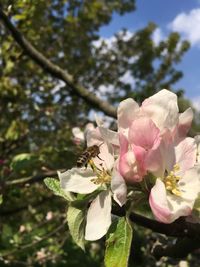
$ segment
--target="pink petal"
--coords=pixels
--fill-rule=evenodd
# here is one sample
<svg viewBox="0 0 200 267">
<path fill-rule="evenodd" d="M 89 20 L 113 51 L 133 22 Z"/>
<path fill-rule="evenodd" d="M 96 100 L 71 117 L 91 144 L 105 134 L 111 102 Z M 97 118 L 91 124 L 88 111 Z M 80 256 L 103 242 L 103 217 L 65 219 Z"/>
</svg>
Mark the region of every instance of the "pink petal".
<svg viewBox="0 0 200 267">
<path fill-rule="evenodd" d="M 126 181 L 131 183 L 135 182 L 139 182 L 144 178 L 142 177 L 146 174 L 146 170 L 144 168 L 144 160 L 146 153 L 146 151 L 142 148 L 138 146 L 131 146 L 134 147 L 133 150 L 130 146 L 129 148 L 129 144 L 126 138 L 123 134 L 120 134 L 120 148 L 119 167 L 119 171 Z"/>
<path fill-rule="evenodd" d="M 169 209 L 167 199 L 167 195 L 164 183 L 159 179 L 157 179 L 155 184 L 151 191 L 149 199 L 149 203 L 153 213 L 157 220 L 164 223 L 171 223 L 171 212 Z"/>
<path fill-rule="evenodd" d="M 147 153 L 144 164 L 144 168 L 152 173 L 156 176 L 159 177 L 163 177 L 165 171 L 166 165 L 166 158 L 163 154 L 163 143 L 161 143 L 160 146 L 154 149 L 152 149 Z"/>
<path fill-rule="evenodd" d="M 129 142 L 134 145 L 139 146 L 147 150 L 151 149 L 152 147 L 156 145 L 158 146 L 160 142 L 160 131 L 156 126 L 152 120 L 147 117 L 142 117 L 133 121 L 129 130 Z"/>
</svg>

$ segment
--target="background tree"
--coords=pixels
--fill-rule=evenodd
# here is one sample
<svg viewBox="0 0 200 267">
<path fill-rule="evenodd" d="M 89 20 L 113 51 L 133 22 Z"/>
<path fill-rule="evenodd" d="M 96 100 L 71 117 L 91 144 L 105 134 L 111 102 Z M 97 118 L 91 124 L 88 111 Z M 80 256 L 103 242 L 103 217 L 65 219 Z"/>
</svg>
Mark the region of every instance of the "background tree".
<svg viewBox="0 0 200 267">
<path fill-rule="evenodd" d="M 68 169 L 74 165 L 80 148 L 73 144 L 71 129 L 75 126 L 84 127 L 91 118 L 91 111 L 102 112 L 115 118 L 115 106 L 123 99 L 127 97 L 134 97 L 139 103 L 162 88 L 173 90 L 173 85 L 183 76 L 175 67 L 189 47 L 188 41 L 180 41 L 180 36 L 176 33 L 172 33 L 163 41 L 156 45 L 152 40 L 152 35 L 157 26 L 152 23 L 132 34 L 124 29 L 116 34 L 111 43 L 100 38 L 99 33 L 100 27 L 110 22 L 114 11 L 122 15 L 133 10 L 135 6 L 135 0 L 96 1 L 60 0 L 36 0 L 7 0 L 1 2 L 1 9 L 0 18 L 1 22 L 0 35 L 1 44 L 0 57 L 0 94 L 1 124 L 0 133 L 1 177 L 0 188 L 4 199 L 0 209 L 1 219 L 0 225 L 2 234 L 0 245 L 2 260 L 2 266 L 6 261 L 10 266 L 35 265 L 48 262 L 48 266 L 64 266 L 67 262 L 69 266 L 77 266 L 81 260 L 83 266 L 101 266 L 103 252 L 101 241 L 88 244 L 87 253 L 83 254 L 73 243 L 67 233 L 65 217 L 66 207 L 64 202 L 50 193 L 42 182 L 45 177 L 56 175 L 56 169 Z M 134 256 L 135 264 L 146 266 L 142 259 L 149 254 L 150 245 L 143 251 L 142 246 L 147 243 L 152 244 L 159 237 L 155 234 L 143 236 L 140 227 L 135 237 Z M 187 108 L 189 104 L 183 97 L 183 91 L 181 87 L 177 92 L 180 97 L 180 110 Z M 23 35 L 29 41 L 28 48 L 23 44 Z M 155 265 L 155 260 L 148 256 L 149 264 Z M 199 128 L 196 122 L 195 131 Z M 19 32 L 11 30 L 17 28 Z M 34 55 L 34 46 L 37 50 Z M 127 76 L 133 79 L 126 80 Z"/>
</svg>

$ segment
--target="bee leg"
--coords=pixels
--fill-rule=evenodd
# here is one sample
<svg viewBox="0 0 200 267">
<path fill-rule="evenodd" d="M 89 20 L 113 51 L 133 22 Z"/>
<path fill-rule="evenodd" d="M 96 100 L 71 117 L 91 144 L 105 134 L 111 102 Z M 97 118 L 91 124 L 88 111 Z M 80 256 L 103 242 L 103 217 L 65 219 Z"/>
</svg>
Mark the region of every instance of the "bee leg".
<svg viewBox="0 0 200 267">
<path fill-rule="evenodd" d="M 104 161 L 105 160 L 101 159 L 97 154 L 97 156 L 100 160 Z"/>
<path fill-rule="evenodd" d="M 93 173 L 95 169 L 95 165 L 92 159 L 91 161 L 90 159 L 89 164 L 93 171 Z"/>
</svg>

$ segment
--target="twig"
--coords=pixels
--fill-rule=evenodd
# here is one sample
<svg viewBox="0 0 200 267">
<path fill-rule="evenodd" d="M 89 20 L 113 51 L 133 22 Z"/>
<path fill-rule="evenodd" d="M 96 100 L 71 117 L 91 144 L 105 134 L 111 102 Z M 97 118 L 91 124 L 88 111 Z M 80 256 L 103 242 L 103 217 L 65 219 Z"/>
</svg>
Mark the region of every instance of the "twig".
<svg viewBox="0 0 200 267">
<path fill-rule="evenodd" d="M 9 186 L 18 185 L 31 184 L 36 182 L 40 182 L 41 181 L 47 177 L 56 177 L 57 175 L 57 171 L 53 170 L 51 171 L 49 171 L 42 174 L 38 174 L 34 176 L 26 177 L 13 180 L 9 181 L 6 181 L 4 185 L 4 186 L 8 187 Z"/>
<path fill-rule="evenodd" d="M 94 94 L 90 92 L 84 87 L 77 83 L 75 83 L 73 76 L 66 71 L 62 69 L 57 65 L 53 63 L 48 59 L 31 44 L 16 28 L 12 23 L 8 17 L 2 10 L 0 4 L 0 19 L 8 30 L 10 31 L 13 37 L 18 44 L 23 49 L 25 54 L 27 55 L 44 70 L 56 78 L 61 80 L 65 82 L 73 92 L 83 99 L 95 108 L 97 108 L 104 112 L 107 115 L 116 118 L 116 109 L 108 103 L 99 98 Z"/>
</svg>

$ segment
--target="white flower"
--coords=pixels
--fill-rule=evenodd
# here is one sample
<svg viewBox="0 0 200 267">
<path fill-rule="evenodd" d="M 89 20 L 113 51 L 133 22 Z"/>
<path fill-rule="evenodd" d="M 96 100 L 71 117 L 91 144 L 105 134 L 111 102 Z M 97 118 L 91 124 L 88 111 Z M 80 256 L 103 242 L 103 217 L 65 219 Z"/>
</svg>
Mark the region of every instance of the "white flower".
<svg viewBox="0 0 200 267">
<path fill-rule="evenodd" d="M 91 164 L 92 168 L 73 168 L 63 173 L 58 173 L 60 179 L 61 187 L 64 191 L 68 191 L 83 194 L 89 194 L 101 187 L 102 190 L 95 199 L 93 199 L 88 209 L 86 222 L 85 237 L 86 240 L 95 240 L 99 239 L 107 233 L 111 223 L 111 212 L 112 202 L 111 200 L 112 194 L 115 201 L 121 206 L 126 202 L 126 191 L 127 189 L 124 180 L 115 168 L 114 150 L 112 144 L 106 142 L 109 141 L 107 140 L 116 142 L 116 134 L 106 129 L 101 126 L 101 129 L 97 128 L 94 130 L 89 132 L 88 137 L 88 142 L 89 146 L 95 145 L 99 145 L 100 153 L 98 156 L 93 159 Z"/>
</svg>

